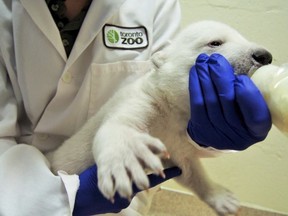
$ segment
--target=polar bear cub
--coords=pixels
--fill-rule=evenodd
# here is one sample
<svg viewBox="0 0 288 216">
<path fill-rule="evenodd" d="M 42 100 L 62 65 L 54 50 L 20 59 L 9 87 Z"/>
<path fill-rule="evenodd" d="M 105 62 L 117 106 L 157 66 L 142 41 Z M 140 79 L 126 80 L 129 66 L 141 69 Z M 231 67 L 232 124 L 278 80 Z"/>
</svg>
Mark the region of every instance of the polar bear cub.
<svg viewBox="0 0 288 216">
<path fill-rule="evenodd" d="M 250 75 L 258 68 L 271 62 L 272 58 L 271 54 L 262 47 L 248 41 L 235 30 L 224 24 L 213 21 L 202 21 L 189 26 L 181 32 L 167 48 L 155 54 L 151 60 L 153 67 L 150 72 L 128 85 L 120 89 L 102 108 L 98 113 L 94 116 L 73 136 L 64 142 L 55 152 L 51 152 L 47 156 L 51 163 L 53 171 L 64 170 L 70 173 L 79 173 L 96 162 L 98 169 L 98 186 L 103 195 L 111 200 L 117 191 L 122 197 L 130 197 L 132 193 L 131 182 L 135 183 L 140 188 L 148 188 L 149 184 L 145 171 L 146 168 L 163 176 L 163 167 L 176 166 L 182 168 L 182 174 L 177 181 L 194 191 L 197 195 L 220 215 L 234 213 L 238 210 L 239 204 L 237 200 L 228 190 L 212 181 L 206 176 L 199 159 L 199 151 L 190 142 L 186 134 L 186 129 L 190 114 L 188 88 L 188 73 L 198 55 L 202 53 L 210 54 L 219 53 L 225 56 L 235 69 L 235 73 L 245 73 Z M 167 152 L 171 154 L 167 160 Z"/>
</svg>

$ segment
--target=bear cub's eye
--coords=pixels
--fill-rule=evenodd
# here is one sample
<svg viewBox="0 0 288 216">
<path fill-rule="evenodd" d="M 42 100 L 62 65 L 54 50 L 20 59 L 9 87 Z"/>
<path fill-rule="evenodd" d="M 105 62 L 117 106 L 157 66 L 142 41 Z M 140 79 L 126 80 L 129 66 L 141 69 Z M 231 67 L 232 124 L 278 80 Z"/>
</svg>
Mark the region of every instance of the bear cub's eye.
<svg viewBox="0 0 288 216">
<path fill-rule="evenodd" d="M 213 47 L 217 47 L 222 45 L 223 43 L 224 42 L 220 41 L 216 40 L 218 41 L 213 41 L 208 44 L 208 46 Z"/>
</svg>

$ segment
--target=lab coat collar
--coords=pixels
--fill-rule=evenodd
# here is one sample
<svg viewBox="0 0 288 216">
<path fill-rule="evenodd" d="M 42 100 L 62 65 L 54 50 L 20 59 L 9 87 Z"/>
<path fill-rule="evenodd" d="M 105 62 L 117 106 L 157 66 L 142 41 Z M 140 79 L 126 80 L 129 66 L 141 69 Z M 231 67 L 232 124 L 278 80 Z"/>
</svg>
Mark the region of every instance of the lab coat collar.
<svg viewBox="0 0 288 216">
<path fill-rule="evenodd" d="M 43 0 L 32 1 L 30 0 L 20 0 L 23 6 L 32 19 L 38 27 L 53 45 L 57 50 L 62 58 L 63 58 L 66 62 L 67 58 L 65 51 L 58 28 L 57 28 L 48 8 L 45 1 Z"/>
<path fill-rule="evenodd" d="M 66 67 L 68 67 L 74 63 L 75 61 L 87 47 L 99 33 L 102 29 L 109 17 L 111 17 L 115 12 L 125 1 L 126 0 L 94 0 L 91 4 L 84 21 L 82 25 L 67 62 Z"/>
<path fill-rule="evenodd" d="M 115 12 L 126 0 L 94 0 L 91 4 L 76 40 L 72 50 L 68 59 L 67 58 L 64 47 L 62 43 L 61 37 L 53 19 L 47 6 L 45 0 L 30 1 L 32 0 L 20 0 L 23 6 L 26 10 L 32 19 L 38 27 L 49 40 L 57 50 L 63 59 L 67 61 L 66 68 L 69 68 L 81 54 L 85 49 L 93 40 L 101 30 L 108 18 L 112 16 Z"/>
</svg>

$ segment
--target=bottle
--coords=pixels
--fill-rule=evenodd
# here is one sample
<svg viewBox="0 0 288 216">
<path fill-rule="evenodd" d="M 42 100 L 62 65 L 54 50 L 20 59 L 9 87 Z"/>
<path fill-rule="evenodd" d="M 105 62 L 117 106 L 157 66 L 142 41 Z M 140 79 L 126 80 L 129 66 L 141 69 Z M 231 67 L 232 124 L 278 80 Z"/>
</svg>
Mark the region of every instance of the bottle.
<svg viewBox="0 0 288 216">
<path fill-rule="evenodd" d="M 262 67 L 255 71 L 251 78 L 255 84 L 259 89 L 263 95 L 268 106 L 272 117 L 272 121 L 275 126 L 288 137 L 288 63 L 279 66 L 271 65 L 267 65 Z"/>
</svg>

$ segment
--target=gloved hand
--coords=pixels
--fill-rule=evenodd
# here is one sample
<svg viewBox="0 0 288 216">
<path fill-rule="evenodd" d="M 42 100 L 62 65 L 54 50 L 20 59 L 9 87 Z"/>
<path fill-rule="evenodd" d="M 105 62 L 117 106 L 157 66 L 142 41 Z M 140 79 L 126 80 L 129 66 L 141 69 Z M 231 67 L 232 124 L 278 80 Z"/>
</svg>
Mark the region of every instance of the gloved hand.
<svg viewBox="0 0 288 216">
<path fill-rule="evenodd" d="M 106 199 L 101 193 L 98 188 L 97 183 L 98 185 L 97 178 L 97 167 L 94 165 L 89 168 L 83 172 L 79 175 L 80 181 L 80 186 L 77 192 L 73 214 L 75 216 L 84 216 L 96 214 L 115 213 L 119 212 L 129 206 L 130 202 L 127 199 L 121 198 L 117 193 L 114 198 L 114 203 Z M 174 177 L 181 175 L 181 171 L 178 167 L 174 167 L 164 170 L 166 177 L 164 180 L 162 177 L 152 174 L 148 175 L 149 180 L 151 188 L 157 185 Z M 133 185 L 133 190 L 135 194 L 140 191 L 137 187 Z"/>
<path fill-rule="evenodd" d="M 197 57 L 196 64 L 190 69 L 189 84 L 191 115 L 187 129 L 188 133 L 192 139 L 201 146 L 208 147 L 212 147 L 218 149 L 243 150 L 256 143 L 265 139 L 271 127 L 271 116 L 265 101 L 260 92 L 247 75 L 234 75 L 234 71 L 231 65 L 224 57 L 219 54 L 212 54 L 209 58 L 206 54 L 202 54 Z"/>
</svg>

